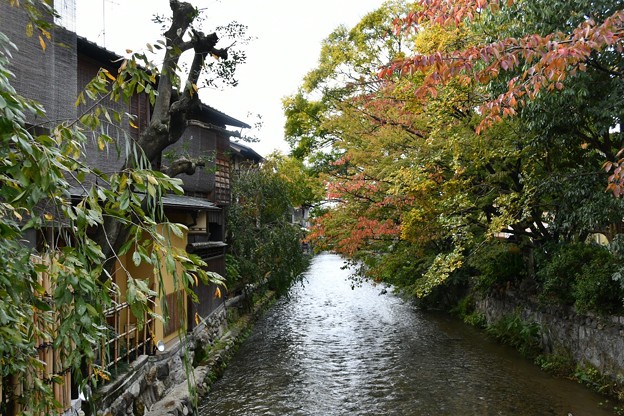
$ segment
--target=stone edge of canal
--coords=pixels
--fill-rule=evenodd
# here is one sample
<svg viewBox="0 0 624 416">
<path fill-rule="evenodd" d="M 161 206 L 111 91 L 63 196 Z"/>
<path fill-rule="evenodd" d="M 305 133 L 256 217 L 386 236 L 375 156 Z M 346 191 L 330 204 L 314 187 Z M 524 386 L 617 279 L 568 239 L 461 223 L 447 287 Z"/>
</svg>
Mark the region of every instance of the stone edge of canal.
<svg viewBox="0 0 624 416">
<path fill-rule="evenodd" d="M 227 330 L 222 337 L 212 344 L 195 352 L 193 363 L 193 379 L 197 394 L 198 403 L 209 393 L 212 385 L 222 374 L 240 344 L 244 341 L 251 331 L 255 322 L 266 312 L 276 299 L 275 293 L 269 291 L 258 301 L 254 304 L 249 312 L 240 312 L 240 308 L 233 307 L 229 309 L 232 316 L 228 315 L 228 321 Z M 145 412 L 145 416 L 183 415 L 192 414 L 195 407 L 189 393 L 188 379 L 173 387 L 162 399 L 151 406 L 150 410 Z"/>
</svg>

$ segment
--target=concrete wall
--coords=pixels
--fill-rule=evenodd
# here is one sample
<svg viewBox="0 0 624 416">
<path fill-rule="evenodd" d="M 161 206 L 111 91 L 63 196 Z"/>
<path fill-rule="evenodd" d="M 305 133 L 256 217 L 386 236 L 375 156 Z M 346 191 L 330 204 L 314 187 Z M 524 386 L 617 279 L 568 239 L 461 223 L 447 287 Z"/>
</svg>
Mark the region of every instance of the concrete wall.
<svg viewBox="0 0 624 416">
<path fill-rule="evenodd" d="M 578 314 L 571 308 L 565 308 L 541 305 L 533 300 L 521 298 L 511 291 L 505 294 L 498 296 L 490 296 L 477 303 L 477 309 L 486 316 L 487 323 L 491 324 L 512 313 L 519 313 L 525 322 L 537 322 L 542 327 L 542 345 L 547 353 L 562 351 L 568 351 L 577 363 L 584 365 L 589 364 L 598 369 L 601 373 L 614 379 L 619 375 L 624 374 L 624 316 L 607 316 L 603 317 L 590 314 Z"/>
</svg>

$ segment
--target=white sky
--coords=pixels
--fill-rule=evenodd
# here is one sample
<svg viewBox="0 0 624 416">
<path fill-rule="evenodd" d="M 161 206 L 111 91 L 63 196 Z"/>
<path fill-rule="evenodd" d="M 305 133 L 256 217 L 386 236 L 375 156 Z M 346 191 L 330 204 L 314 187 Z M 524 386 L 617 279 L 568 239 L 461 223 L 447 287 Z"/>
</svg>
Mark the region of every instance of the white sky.
<svg viewBox="0 0 624 416">
<path fill-rule="evenodd" d="M 380 7 L 382 0 L 192 0 L 191 3 L 204 10 L 204 14 L 208 19 L 204 26 L 204 32 L 209 33 L 214 26 L 225 25 L 234 20 L 248 26 L 248 34 L 257 38 L 245 47 L 247 54 L 247 63 L 237 69 L 238 86 L 224 91 L 202 90 L 200 95 L 204 103 L 252 125 L 257 119 L 247 114 L 262 114 L 263 129 L 253 133 L 261 140 L 249 145 L 264 156 L 276 149 L 288 153 L 288 147 L 283 138 L 284 119 L 281 99 L 296 92 L 305 74 L 316 66 L 322 42 L 340 23 L 352 28 L 366 14 Z M 170 15 L 169 0 L 76 0 L 77 8 L 76 30 L 78 34 L 115 52 L 123 54 L 126 49 L 137 51 L 145 49 L 145 43 L 154 44 L 159 38 L 159 26 L 152 22 L 154 12 Z"/>
</svg>

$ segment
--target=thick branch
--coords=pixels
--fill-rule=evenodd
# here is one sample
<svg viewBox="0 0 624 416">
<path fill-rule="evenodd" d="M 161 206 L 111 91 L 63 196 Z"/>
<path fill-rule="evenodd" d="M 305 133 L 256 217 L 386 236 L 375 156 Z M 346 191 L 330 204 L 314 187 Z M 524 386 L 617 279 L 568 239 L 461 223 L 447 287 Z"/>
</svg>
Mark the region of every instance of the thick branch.
<svg viewBox="0 0 624 416">
<path fill-rule="evenodd" d="M 170 5 L 172 12 L 173 19 L 170 27 L 165 33 L 167 49 L 165 55 L 158 87 L 158 99 L 156 100 L 152 118 L 161 122 L 167 118 L 173 90 L 173 83 L 181 54 L 184 50 L 185 43 L 182 38 L 188 29 L 196 15 L 196 10 L 191 4 L 174 0 L 170 0 Z"/>
<path fill-rule="evenodd" d="M 193 31 L 189 40 L 183 40 L 197 14 L 197 9 L 189 3 L 176 0 L 169 0 L 173 16 L 170 28 L 165 32 L 166 50 L 158 82 L 158 92 L 152 113 L 150 123 L 135 142 L 136 154 L 141 154 L 152 163 L 159 158 L 165 148 L 177 142 L 183 134 L 189 124 L 188 120 L 191 112 L 200 104 L 196 89 L 207 55 L 213 55 L 226 60 L 228 56 L 228 50 L 215 48 L 219 37 L 214 33 L 206 35 L 197 31 Z M 105 264 L 106 271 L 111 274 L 114 263 L 114 255 L 128 237 L 129 226 L 112 217 L 105 217 L 104 223 L 98 231 L 98 243 L 109 261 Z M 177 73 L 181 54 L 193 48 L 195 53 L 188 78 L 181 92 Z M 184 173 L 191 175 L 202 162 L 180 159 L 165 171 L 172 177 Z M 134 159 L 127 158 L 124 168 L 133 169 L 136 163 Z M 106 280 L 108 275 L 104 273 L 101 279 Z"/>
<path fill-rule="evenodd" d="M 182 111 L 186 111 L 197 99 L 197 94 L 195 89 L 205 63 L 206 58 L 209 54 L 214 55 L 222 59 L 227 59 L 227 49 L 218 49 L 215 47 L 219 39 L 217 35 L 213 33 L 206 35 L 199 31 L 193 31 L 191 41 L 195 54 L 190 69 L 187 81 L 184 87 L 184 91 L 179 101 L 172 104 L 171 109 L 171 113 Z"/>
<path fill-rule="evenodd" d="M 193 160 L 182 158 L 173 162 L 170 166 L 165 169 L 165 173 L 170 177 L 174 177 L 183 173 L 189 175 L 193 175 L 196 171 L 198 167 L 204 167 L 205 163 L 202 161 Z"/>
</svg>

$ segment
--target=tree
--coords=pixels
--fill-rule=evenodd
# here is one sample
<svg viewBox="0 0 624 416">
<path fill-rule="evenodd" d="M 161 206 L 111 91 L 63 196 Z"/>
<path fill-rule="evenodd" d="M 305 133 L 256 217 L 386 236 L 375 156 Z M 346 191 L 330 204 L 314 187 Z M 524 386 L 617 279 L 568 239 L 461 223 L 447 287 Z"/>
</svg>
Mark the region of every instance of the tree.
<svg viewBox="0 0 624 416">
<path fill-rule="evenodd" d="M 147 161 L 153 161 L 160 156 L 165 148 L 178 141 L 184 132 L 191 113 L 199 104 L 198 86 L 208 57 L 213 57 L 227 62 L 229 48 L 217 48 L 219 38 L 216 33 L 205 34 L 193 26 L 199 12 L 195 7 L 188 3 L 171 0 L 170 4 L 172 12 L 172 16 L 169 27 L 164 33 L 165 41 L 159 44 L 165 51 L 162 68 L 158 69 L 146 59 L 144 54 L 135 54 L 128 64 L 122 66 L 110 86 L 110 94 L 117 99 L 131 94 L 143 85 L 147 72 L 149 75 L 148 82 L 158 76 L 157 90 L 150 90 L 150 95 L 153 101 L 153 109 L 149 124 L 142 132 L 134 144 Z M 128 239 L 123 224 L 111 217 L 106 217 L 101 231 L 97 233 L 99 237 L 98 244 L 102 247 L 107 258 L 118 249 Z M 218 74 L 230 78 L 225 81 L 233 82 L 233 72 L 236 65 L 244 60 L 244 55 L 236 53 L 232 61 L 218 70 Z M 170 163 L 177 168 L 167 172 L 172 177 L 193 171 L 192 161 L 183 160 Z M 179 78 L 182 55 L 188 51 L 193 52 L 193 57 L 184 81 Z M 133 159 L 128 158 L 123 169 L 134 168 L 136 164 Z M 144 64 L 146 68 L 140 68 L 131 62 L 139 60 Z M 105 78 L 100 75 L 100 82 L 106 82 Z M 128 78 L 135 81 L 128 83 Z"/>
<path fill-rule="evenodd" d="M 380 66 L 391 60 L 404 56 L 409 49 L 410 36 L 392 33 L 393 19 L 407 12 L 404 2 L 398 1 L 388 1 L 378 10 L 366 15 L 358 25 L 350 30 L 343 26 L 337 28 L 323 43 L 318 67 L 307 74 L 299 91 L 291 97 L 287 97 L 283 102 L 286 118 L 285 133 L 296 157 L 303 158 L 330 146 L 344 135 L 332 114 L 342 112 L 357 112 L 362 110 L 362 102 L 355 99 L 378 91 L 381 83 L 375 79 Z"/>
<path fill-rule="evenodd" d="M 314 83 L 305 82 L 309 96 L 322 96 L 314 119 L 308 118 L 305 106 L 287 107 L 287 117 L 301 130 L 292 130 L 294 143 L 307 136 L 298 132 L 305 128 L 314 137 L 318 125 L 332 136 L 334 159 L 326 169 L 330 198 L 337 202 L 337 207 L 321 217 L 311 236 L 320 247 L 326 246 L 364 263 L 368 274 L 380 278 L 391 276 L 382 259 L 394 251 L 405 252 L 406 241 L 418 242 L 418 247 L 410 250 L 421 254 L 448 237 L 441 231 L 444 226 L 435 222 L 441 212 L 432 190 L 450 178 L 447 192 L 440 192 L 451 205 L 453 197 L 459 195 L 458 181 L 453 181 L 453 156 L 443 154 L 443 148 L 454 146 L 451 142 L 434 141 L 433 136 L 442 137 L 449 121 L 456 125 L 450 117 L 434 117 L 447 110 L 442 106 L 453 107 L 452 96 L 465 97 L 458 87 L 449 89 L 446 102 L 427 106 L 416 101 L 410 93 L 411 83 L 418 83 L 419 79 L 393 79 L 393 85 L 376 82 L 376 72 L 372 70 L 388 60 L 405 55 L 416 41 L 428 48 L 427 42 L 448 47 L 466 36 L 465 31 L 443 36 L 439 33 L 422 40 L 425 36 L 403 38 L 394 35 L 379 40 L 379 33 L 390 34 L 396 14 L 407 13 L 409 5 L 394 3 L 386 5 L 368 16 L 334 46 L 337 56 L 341 53 L 362 57 L 362 62 L 349 72 L 351 62 L 321 57 L 321 69 L 312 71 L 305 80 L 315 79 Z M 415 225 L 426 218 L 430 220 L 417 237 L 413 227 L 409 231 L 410 217 Z M 322 56 L 334 50 L 326 47 Z M 293 104 L 302 102 L 300 94 Z M 461 114 L 462 107 L 452 111 Z M 429 211 L 416 214 L 417 209 Z M 448 259 L 457 257 L 449 253 Z"/>
<path fill-rule="evenodd" d="M 233 292 L 245 290 L 245 285 L 262 286 L 266 283 L 268 287 L 282 295 L 308 266 L 307 258 L 302 249 L 301 243 L 304 236 L 299 226 L 290 222 L 290 217 L 293 206 L 291 196 L 298 194 L 292 192 L 293 184 L 285 179 L 284 172 L 275 169 L 274 162 L 260 168 L 250 167 L 237 172 L 232 183 L 232 197 L 235 202 L 228 211 L 230 255 L 230 263 L 236 270 L 236 276 L 230 276 L 229 287 Z"/>
<path fill-rule="evenodd" d="M 172 19 L 164 40 L 153 46 L 165 50 L 164 64 L 160 69 L 151 64 L 144 54 L 136 53 L 122 63 L 116 75 L 102 69 L 79 98 L 77 104 L 88 104 L 90 109 L 77 120 L 67 121 L 42 134 L 36 134 L 27 124 L 32 114 L 45 115 L 43 107 L 17 93 L 11 84 L 9 65 L 16 46 L 0 32 L 0 154 L 0 251 L 3 260 L 0 272 L 0 379 L 2 386 L 0 409 L 4 415 L 16 412 L 13 387 L 19 378 L 24 388 L 19 405 L 26 412 L 53 414 L 58 410 L 53 398 L 53 385 L 61 381 L 56 374 L 50 377 L 37 355 L 37 345 L 50 343 L 61 356 L 53 374 L 71 371 L 78 375 L 85 366 L 93 365 L 96 376 L 106 377 L 105 370 L 94 363 L 94 353 L 107 331 L 103 323 L 103 310 L 111 303 L 110 294 L 116 290 L 109 277 L 115 258 L 134 250 L 133 262 L 151 264 L 159 277 L 164 264 L 168 272 L 178 276 L 189 293 L 196 279 L 220 281 L 220 277 L 203 270 L 204 263 L 197 257 L 171 247 L 167 235 L 182 235 L 182 225 L 167 222 L 159 198 L 167 192 L 182 193 L 181 182 L 153 169 L 150 164 L 168 146 L 178 140 L 184 131 L 190 113 L 199 102 L 198 85 L 207 57 L 216 56 L 223 65 L 214 68 L 217 76 L 231 77 L 236 63 L 243 61 L 244 56 L 237 53 L 228 61 L 228 48 L 217 48 L 218 36 L 214 33 L 206 35 L 192 25 L 199 12 L 190 4 L 171 0 Z M 126 100 L 136 92 L 147 92 L 154 106 L 153 116 L 147 129 L 126 149 L 124 166 L 118 172 L 106 173 L 92 169 L 84 160 L 85 130 L 97 130 L 103 117 L 121 124 L 124 116 L 109 109 L 104 103 L 105 99 Z M 21 7 L 31 16 L 24 33 L 36 34 L 43 50 L 50 38 L 52 10 L 46 1 L 26 0 L 22 2 L 9 2 L 10 7 Z M 139 318 L 149 307 L 148 297 L 153 294 L 146 282 L 127 273 L 128 301 Z M 43 247 L 39 255 L 22 243 L 26 232 L 42 233 L 44 229 L 52 232 L 45 238 L 50 247 Z M 187 79 L 179 85 L 179 58 L 186 51 L 195 51 Z M 70 185 L 76 183 L 83 189 L 82 196 L 73 202 L 68 192 Z M 112 139 L 102 131 L 96 139 L 102 150 Z M 40 278 L 45 274 L 53 286 L 44 287 Z M 139 237 L 150 236 L 147 244 L 138 244 Z"/>
<path fill-rule="evenodd" d="M 522 34 L 521 38 L 507 37 L 486 44 L 462 48 L 446 53 L 437 53 L 426 55 L 417 55 L 391 63 L 379 75 L 383 76 L 393 73 L 405 74 L 417 71 L 427 72 L 431 69 L 418 93 L 429 91 L 436 86 L 458 76 L 468 82 L 472 79 L 484 84 L 498 77 L 501 72 L 514 71 L 520 72 L 508 82 L 506 91 L 485 98 L 481 108 L 485 116 L 482 127 L 505 116 L 513 115 L 518 106 L 537 95 L 544 88 L 550 91 L 563 88 L 562 82 L 568 76 L 584 70 L 592 60 L 592 53 L 607 51 L 612 48 L 621 54 L 623 14 L 618 1 L 605 2 L 607 7 L 594 13 L 598 4 L 583 2 L 572 2 L 578 11 L 587 10 L 590 14 L 572 15 L 572 21 L 568 20 L 567 34 L 561 26 L 549 33 Z M 540 2 L 508 1 L 503 7 L 498 0 L 459 0 L 451 2 L 443 0 L 419 1 L 421 9 L 410 13 L 397 22 L 397 31 L 416 30 L 427 22 L 445 26 L 461 24 L 474 21 L 489 11 L 497 13 L 501 7 L 516 8 L 510 13 L 520 13 L 528 3 L 530 10 L 539 10 Z M 606 68 L 616 76 L 621 76 L 620 68 Z M 565 12 L 559 16 L 571 17 Z"/>
<path fill-rule="evenodd" d="M 624 33 L 624 11 L 620 0 L 592 2 L 579 0 L 571 2 L 507 1 L 504 5 L 498 0 L 459 0 L 451 2 L 436 0 L 418 2 L 420 8 L 397 21 L 397 31 L 417 30 L 424 25 L 433 24 L 448 26 L 470 24 L 482 18 L 510 26 L 509 36 L 495 37 L 484 43 L 447 52 L 437 52 L 430 54 L 417 54 L 409 58 L 396 60 L 381 71 L 380 76 L 421 72 L 425 75 L 423 85 L 416 90 L 416 95 L 434 93 L 438 86 L 458 77 L 464 82 L 477 82 L 486 85 L 508 74 L 505 87 L 484 95 L 479 109 L 484 116 L 477 130 L 517 113 L 518 109 L 538 97 L 542 91 L 562 90 L 565 86 L 565 80 L 591 68 L 612 79 L 619 86 L 623 75 L 621 59 Z M 621 124 L 620 110 L 606 115 L 609 127 L 615 128 Z M 616 194 L 620 193 L 620 170 L 615 169 L 610 187 Z M 515 24 L 512 19 L 519 15 L 523 16 L 522 25 Z M 607 163 L 607 170 L 620 165 Z M 537 31 L 531 33 L 531 26 Z"/>
<path fill-rule="evenodd" d="M 286 185 L 288 192 L 288 199 L 292 207 L 311 207 L 323 200 L 325 191 L 324 186 L 313 167 L 306 166 L 302 160 L 292 157 L 284 155 L 278 152 L 274 152 L 266 158 L 263 164 L 264 170 L 271 171 Z"/>
<path fill-rule="evenodd" d="M 602 160 L 615 154 L 623 138 L 613 128 L 621 119 L 621 59 L 618 2 L 569 2 L 549 4 L 535 0 L 506 5 L 482 1 L 432 1 L 414 4 L 404 18 L 395 19 L 397 34 L 413 33 L 406 51 L 391 58 L 375 82 L 363 75 L 358 87 L 336 81 L 346 68 L 334 65 L 335 76 L 325 75 L 333 84 L 307 92 L 322 99 L 312 102 L 300 93 L 287 109 L 295 151 L 330 136 L 334 162 L 326 170 L 330 187 L 339 204 L 318 221 L 312 237 L 362 264 L 368 276 L 400 283 L 418 296 L 424 296 L 471 272 L 473 261 L 495 239 L 506 235 L 509 246 L 523 255 L 529 275 L 534 275 L 532 252 L 548 242 L 585 240 L 588 235 L 620 222 L 621 202 L 603 193 L 605 176 L 598 171 Z M 579 40 L 577 30 L 565 33 L 571 22 L 588 30 L 586 42 Z M 589 45 L 588 59 L 576 61 Z M 354 46 L 347 42 L 340 47 L 348 52 Z M 584 22 L 590 14 L 598 23 Z"/>
</svg>

